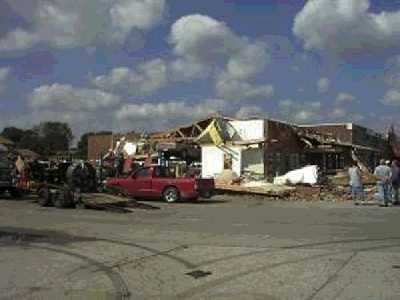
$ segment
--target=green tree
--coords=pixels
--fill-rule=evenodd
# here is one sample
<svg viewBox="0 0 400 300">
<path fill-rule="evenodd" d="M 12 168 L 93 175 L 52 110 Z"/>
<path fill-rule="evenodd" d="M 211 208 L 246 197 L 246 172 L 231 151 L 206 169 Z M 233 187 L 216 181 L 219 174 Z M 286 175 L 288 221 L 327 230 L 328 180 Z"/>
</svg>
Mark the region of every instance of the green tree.
<svg viewBox="0 0 400 300">
<path fill-rule="evenodd" d="M 26 132 L 26 130 L 14 127 L 5 127 L 0 135 L 6 138 L 16 144 L 23 138 Z"/>
<path fill-rule="evenodd" d="M 89 132 L 83 134 L 78 142 L 77 146 L 78 154 L 82 159 L 87 159 L 88 145 L 88 141 L 89 137 L 95 134 L 94 132 Z"/>
<path fill-rule="evenodd" d="M 20 140 L 16 143 L 16 147 L 20 149 L 28 149 L 40 154 L 45 154 L 43 142 L 38 133 L 33 130 L 29 129 L 24 131 L 24 134 Z"/>
<path fill-rule="evenodd" d="M 54 154 L 59 151 L 67 151 L 73 139 L 72 131 L 67 123 L 57 122 L 43 122 L 38 125 L 33 127 L 33 131 L 38 135 L 42 143 L 45 155 L 50 155 Z"/>
</svg>

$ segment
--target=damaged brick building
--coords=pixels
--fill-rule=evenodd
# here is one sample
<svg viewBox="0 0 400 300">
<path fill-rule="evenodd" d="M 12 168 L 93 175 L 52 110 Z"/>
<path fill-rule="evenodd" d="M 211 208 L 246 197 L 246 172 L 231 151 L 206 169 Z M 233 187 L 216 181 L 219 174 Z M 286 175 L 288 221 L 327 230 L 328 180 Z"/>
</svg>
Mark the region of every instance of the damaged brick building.
<svg viewBox="0 0 400 300">
<path fill-rule="evenodd" d="M 317 165 L 326 173 L 332 173 L 345 168 L 355 159 L 371 170 L 380 158 L 387 156 L 388 144 L 387 139 L 382 135 L 370 129 L 351 123 L 318 124 L 312 125 L 296 125 L 270 119 L 251 119 L 241 120 L 218 116 L 212 116 L 189 125 L 155 133 L 149 135 L 149 139 L 172 149 L 185 149 L 184 153 L 195 153 L 194 158 L 201 162 L 202 168 L 202 176 L 207 177 L 216 177 L 226 169 L 232 170 L 239 176 L 256 176 L 271 179 L 294 169 L 310 164 Z M 122 135 L 110 135 L 108 136 L 94 136 L 89 138 L 89 159 L 96 159 L 100 153 L 107 151 Z"/>
<path fill-rule="evenodd" d="M 322 170 L 327 171 L 332 171 L 345 168 L 350 164 L 352 160 L 358 160 L 364 164 L 371 171 L 377 164 L 380 158 L 389 156 L 389 146 L 387 138 L 383 135 L 365 127 L 351 123 L 339 123 L 335 124 L 323 124 L 298 126 L 298 137 L 305 142 L 306 146 L 304 152 L 306 156 L 306 160 L 310 163 L 319 165 Z"/>
</svg>

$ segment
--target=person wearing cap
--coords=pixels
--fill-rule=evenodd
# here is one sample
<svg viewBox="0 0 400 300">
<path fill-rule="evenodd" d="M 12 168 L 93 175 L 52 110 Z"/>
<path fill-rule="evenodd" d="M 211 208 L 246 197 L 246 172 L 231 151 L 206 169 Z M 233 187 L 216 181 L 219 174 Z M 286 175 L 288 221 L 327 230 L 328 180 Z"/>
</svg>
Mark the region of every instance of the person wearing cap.
<svg viewBox="0 0 400 300">
<path fill-rule="evenodd" d="M 380 206 L 388 206 L 389 202 L 391 202 L 390 189 L 390 185 L 392 176 L 392 172 L 391 167 L 387 164 L 390 164 L 390 161 L 386 161 L 383 159 L 381 159 L 379 164 L 375 169 L 374 174 L 377 180 L 377 191 L 379 195 L 379 198 Z"/>
<path fill-rule="evenodd" d="M 352 198 L 354 202 L 355 205 L 359 205 L 361 200 L 361 203 L 364 203 L 364 193 L 362 180 L 361 171 L 356 161 L 353 161 L 351 166 L 348 171 L 349 179 L 349 183 L 351 191 Z"/>
</svg>

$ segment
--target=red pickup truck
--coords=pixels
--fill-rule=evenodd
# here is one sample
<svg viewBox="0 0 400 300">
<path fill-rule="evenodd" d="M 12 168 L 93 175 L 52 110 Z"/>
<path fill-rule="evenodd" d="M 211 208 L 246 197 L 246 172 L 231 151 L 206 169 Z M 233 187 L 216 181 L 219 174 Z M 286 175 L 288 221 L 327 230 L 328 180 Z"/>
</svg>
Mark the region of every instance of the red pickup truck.
<svg viewBox="0 0 400 300">
<path fill-rule="evenodd" d="M 169 175 L 168 169 L 160 166 L 152 166 L 139 169 L 127 177 L 117 178 L 109 178 L 106 182 L 106 187 L 111 189 L 116 188 L 120 189 L 123 194 L 138 198 L 143 198 L 162 199 L 167 202 L 175 202 L 179 200 L 197 200 L 199 196 L 206 198 L 210 198 L 213 194 L 214 190 L 214 179 L 203 179 L 191 177 L 174 177 Z"/>
</svg>

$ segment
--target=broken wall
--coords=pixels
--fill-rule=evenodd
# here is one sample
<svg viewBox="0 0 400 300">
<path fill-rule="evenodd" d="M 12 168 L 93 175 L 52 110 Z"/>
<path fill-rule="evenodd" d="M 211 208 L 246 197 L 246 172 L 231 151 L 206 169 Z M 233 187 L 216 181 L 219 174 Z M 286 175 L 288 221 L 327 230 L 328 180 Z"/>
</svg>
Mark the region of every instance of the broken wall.
<svg viewBox="0 0 400 300">
<path fill-rule="evenodd" d="M 341 142 L 350 145 L 341 151 L 334 152 L 339 155 L 340 165 L 333 163 L 339 159 L 333 154 L 325 154 L 323 161 L 324 161 L 322 169 L 333 169 L 333 164 L 338 168 L 345 168 L 349 166 L 352 160 L 351 153 L 352 149 L 351 145 L 358 146 L 363 146 L 361 147 L 354 147 L 357 155 L 361 161 L 367 165 L 371 170 L 374 168 L 381 157 L 388 157 L 387 153 L 389 148 L 388 142 L 382 134 L 378 133 L 371 129 L 358 125 L 350 123 L 345 124 L 324 124 L 305 126 L 301 126 L 303 130 L 323 134 L 335 138 Z M 362 149 L 362 147 L 366 147 L 366 149 Z"/>
<path fill-rule="evenodd" d="M 250 148 L 242 150 L 242 170 L 244 173 L 247 172 L 257 174 L 264 174 L 264 147 L 258 147 L 256 148 Z"/>
<path fill-rule="evenodd" d="M 133 141 L 137 140 L 140 136 L 139 134 L 131 133 L 127 134 L 109 134 L 93 135 L 88 137 L 88 160 L 96 161 L 101 156 L 99 155 L 107 153 L 110 148 L 114 148 L 117 141 L 119 141 L 124 135 L 128 141 Z"/>
<path fill-rule="evenodd" d="M 237 141 L 247 141 L 264 139 L 265 137 L 265 120 L 261 119 L 257 119 L 253 120 L 239 120 L 229 121 L 229 124 L 233 127 L 237 134 L 234 136 L 234 140 Z"/>
<path fill-rule="evenodd" d="M 304 131 L 311 133 L 316 133 L 327 136 L 330 136 L 342 142 L 351 144 L 352 143 L 353 143 L 352 133 L 353 125 L 352 123 L 348 123 L 344 124 L 338 123 L 340 124 L 318 124 L 314 125 L 300 126 Z"/>
<path fill-rule="evenodd" d="M 241 175 L 241 171 L 242 155 L 240 147 L 226 146 L 216 146 L 210 145 L 208 146 L 202 146 L 202 177 L 209 178 L 215 178 L 223 172 L 226 158 L 231 158 L 231 162 L 232 164 L 230 168 L 233 171 L 239 176 Z"/>
<path fill-rule="evenodd" d="M 267 178 L 272 178 L 276 176 L 282 175 L 291 170 L 298 168 L 304 164 L 303 146 L 302 145 L 295 130 L 296 126 L 289 124 L 273 120 L 266 120 L 265 128 L 266 142 L 264 156 L 264 173 Z"/>
<path fill-rule="evenodd" d="M 108 149 L 112 148 L 113 143 L 113 139 L 112 135 L 94 135 L 88 137 L 88 160 L 92 160 L 94 161 L 98 159 L 103 152 L 103 154 L 107 153 Z"/>
<path fill-rule="evenodd" d="M 352 143 L 358 145 L 374 148 L 384 151 L 386 146 L 388 146 L 388 142 L 387 139 L 385 139 L 383 135 L 376 132 L 370 129 L 357 125 L 353 124 L 352 133 Z"/>
</svg>

